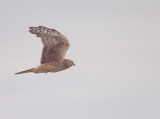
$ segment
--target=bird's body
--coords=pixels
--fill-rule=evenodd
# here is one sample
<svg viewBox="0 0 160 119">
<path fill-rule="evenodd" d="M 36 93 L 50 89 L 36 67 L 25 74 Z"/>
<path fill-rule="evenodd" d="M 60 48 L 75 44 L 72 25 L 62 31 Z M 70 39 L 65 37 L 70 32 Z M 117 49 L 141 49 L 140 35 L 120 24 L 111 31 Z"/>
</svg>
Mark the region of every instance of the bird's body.
<svg viewBox="0 0 160 119">
<path fill-rule="evenodd" d="M 40 37 L 44 46 L 43 49 L 41 59 L 41 65 L 35 68 L 34 68 L 20 72 L 16 73 L 17 74 L 27 73 L 31 72 L 36 73 L 41 73 L 56 72 L 64 70 L 74 65 L 75 65 L 73 61 L 68 59 L 64 59 L 67 51 L 70 46 L 68 39 L 63 35 L 59 32 L 53 29 L 50 29 L 46 27 L 40 26 L 36 27 L 30 27 L 30 29 L 29 31 L 33 34 L 37 35 L 37 37 Z"/>
</svg>

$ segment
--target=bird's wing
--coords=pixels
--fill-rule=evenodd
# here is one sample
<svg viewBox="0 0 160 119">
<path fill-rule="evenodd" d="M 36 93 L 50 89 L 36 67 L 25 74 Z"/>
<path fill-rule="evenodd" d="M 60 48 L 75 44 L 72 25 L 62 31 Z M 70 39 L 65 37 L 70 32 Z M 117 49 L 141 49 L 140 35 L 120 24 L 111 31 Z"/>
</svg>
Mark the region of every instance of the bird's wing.
<svg viewBox="0 0 160 119">
<path fill-rule="evenodd" d="M 59 61 L 63 60 L 68 49 L 70 45 L 69 42 L 66 37 L 59 32 L 54 29 L 50 29 L 46 27 L 40 26 L 36 27 L 28 27 L 30 28 L 29 32 L 31 32 L 31 33 L 36 35 L 36 36 L 41 38 L 42 42 L 44 45 L 42 53 L 41 62 L 41 64 L 47 63 L 55 61 Z"/>
</svg>

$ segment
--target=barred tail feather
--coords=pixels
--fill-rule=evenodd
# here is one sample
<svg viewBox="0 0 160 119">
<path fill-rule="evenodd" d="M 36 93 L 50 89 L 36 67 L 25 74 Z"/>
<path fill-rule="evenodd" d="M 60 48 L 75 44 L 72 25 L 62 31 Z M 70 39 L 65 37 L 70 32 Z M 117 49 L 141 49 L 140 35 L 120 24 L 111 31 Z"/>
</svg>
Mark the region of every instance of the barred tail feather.
<svg viewBox="0 0 160 119">
<path fill-rule="evenodd" d="M 36 68 L 31 68 L 33 69 L 30 69 L 23 71 L 15 73 L 16 74 L 28 73 L 33 72 L 33 70 Z"/>
</svg>

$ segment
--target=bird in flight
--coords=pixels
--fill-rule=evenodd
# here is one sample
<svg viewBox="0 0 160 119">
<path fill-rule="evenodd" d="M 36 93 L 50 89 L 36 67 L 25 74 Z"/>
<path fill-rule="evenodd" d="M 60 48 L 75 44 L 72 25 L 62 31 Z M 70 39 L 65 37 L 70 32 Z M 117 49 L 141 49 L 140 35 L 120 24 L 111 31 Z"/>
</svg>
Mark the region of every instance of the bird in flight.
<svg viewBox="0 0 160 119">
<path fill-rule="evenodd" d="M 70 68 L 71 66 L 75 66 L 74 62 L 72 60 L 68 59 L 64 59 L 67 51 L 70 46 L 68 39 L 62 34 L 56 30 L 55 29 L 51 29 L 43 26 L 40 26 L 36 27 L 29 27 L 29 32 L 36 35 L 38 37 L 40 37 L 42 42 L 44 46 L 42 52 L 41 61 L 41 65 L 35 68 L 33 68 L 23 71 L 14 74 L 30 73 L 29 72 L 37 73 L 41 73 L 56 72 L 64 70 Z"/>
</svg>

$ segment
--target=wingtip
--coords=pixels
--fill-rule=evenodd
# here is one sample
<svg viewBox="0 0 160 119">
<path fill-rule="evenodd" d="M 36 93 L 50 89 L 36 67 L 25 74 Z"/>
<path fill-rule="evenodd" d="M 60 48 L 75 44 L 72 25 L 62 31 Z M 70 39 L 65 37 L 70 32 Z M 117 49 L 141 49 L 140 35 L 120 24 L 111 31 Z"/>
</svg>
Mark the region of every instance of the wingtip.
<svg viewBox="0 0 160 119">
<path fill-rule="evenodd" d="M 15 75 L 19 74 L 21 73 L 15 73 Z"/>
<path fill-rule="evenodd" d="M 16 73 L 15 74 L 15 75 L 22 74 L 22 72 L 18 72 Z"/>
<path fill-rule="evenodd" d="M 15 73 L 15 75 L 20 74 L 34 72 L 32 71 L 36 68 L 31 68 L 33 69 L 30 69 L 23 71 Z"/>
<path fill-rule="evenodd" d="M 33 33 L 33 30 L 31 29 L 28 31 L 31 33 Z"/>
<path fill-rule="evenodd" d="M 29 29 L 35 28 L 33 27 L 29 27 Z"/>
</svg>

